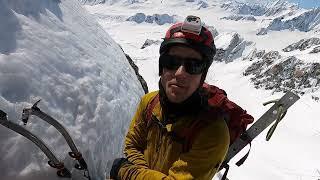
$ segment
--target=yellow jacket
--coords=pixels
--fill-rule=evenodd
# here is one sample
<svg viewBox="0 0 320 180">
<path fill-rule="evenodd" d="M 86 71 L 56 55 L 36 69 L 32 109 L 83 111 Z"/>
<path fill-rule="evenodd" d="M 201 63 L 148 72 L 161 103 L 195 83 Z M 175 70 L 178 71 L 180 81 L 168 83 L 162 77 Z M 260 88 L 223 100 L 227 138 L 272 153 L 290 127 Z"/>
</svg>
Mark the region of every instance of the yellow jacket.
<svg viewBox="0 0 320 180">
<path fill-rule="evenodd" d="M 196 117 L 181 117 L 170 127 L 164 128 L 160 128 L 159 123 L 153 122 L 148 124 L 145 118 L 146 108 L 148 104 L 159 91 L 155 91 L 147 94 L 143 97 L 133 118 L 126 136 L 124 153 L 128 159 L 132 164 L 127 164 L 121 167 L 118 174 L 119 178 L 124 180 L 135 179 L 139 180 L 142 179 L 146 180 L 171 179 L 187 180 L 188 179 L 211 180 L 219 168 L 224 159 L 229 147 L 229 133 L 227 125 L 222 117 L 207 117 L 213 120 L 208 126 L 204 127 L 193 142 L 192 147 L 188 152 L 182 154 L 182 144 L 176 141 L 169 135 L 169 131 L 177 132 L 194 120 Z M 154 108 L 152 114 L 156 117 L 156 121 L 162 122 L 161 107 L 159 102 Z"/>
</svg>

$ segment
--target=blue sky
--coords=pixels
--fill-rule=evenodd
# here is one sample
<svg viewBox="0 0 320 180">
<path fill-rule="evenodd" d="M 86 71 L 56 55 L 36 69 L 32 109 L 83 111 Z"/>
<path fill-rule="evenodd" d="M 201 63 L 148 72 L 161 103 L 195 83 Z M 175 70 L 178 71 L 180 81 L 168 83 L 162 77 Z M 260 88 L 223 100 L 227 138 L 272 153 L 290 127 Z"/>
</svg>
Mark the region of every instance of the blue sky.
<svg viewBox="0 0 320 180">
<path fill-rule="evenodd" d="M 290 2 L 299 3 L 300 7 L 307 8 L 320 7 L 320 0 L 287 0 Z"/>
</svg>

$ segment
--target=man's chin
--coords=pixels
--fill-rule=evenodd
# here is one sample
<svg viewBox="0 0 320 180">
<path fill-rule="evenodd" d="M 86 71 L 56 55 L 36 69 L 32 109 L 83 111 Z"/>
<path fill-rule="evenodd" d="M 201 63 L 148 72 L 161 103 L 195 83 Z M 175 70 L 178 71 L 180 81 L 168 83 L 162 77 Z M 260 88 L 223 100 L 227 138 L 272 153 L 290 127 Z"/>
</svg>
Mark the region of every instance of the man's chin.
<svg viewBox="0 0 320 180">
<path fill-rule="evenodd" d="M 173 103 L 179 103 L 185 100 L 184 95 L 184 94 L 177 93 L 171 92 L 168 96 L 169 101 Z"/>
</svg>

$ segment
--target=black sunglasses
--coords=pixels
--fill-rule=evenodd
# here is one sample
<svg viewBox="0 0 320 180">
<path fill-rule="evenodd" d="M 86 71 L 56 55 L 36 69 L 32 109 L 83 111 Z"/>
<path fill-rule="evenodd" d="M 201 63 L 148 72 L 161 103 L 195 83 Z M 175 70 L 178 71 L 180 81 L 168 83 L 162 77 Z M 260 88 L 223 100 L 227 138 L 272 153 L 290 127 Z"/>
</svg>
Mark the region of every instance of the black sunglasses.
<svg viewBox="0 0 320 180">
<path fill-rule="evenodd" d="M 162 54 L 159 59 L 159 63 L 163 66 L 162 67 L 166 68 L 170 70 L 176 70 L 181 66 L 183 65 L 184 66 L 187 73 L 192 74 L 199 74 L 203 73 L 206 69 L 206 61 L 193 58 L 182 58 L 177 56 L 166 54 Z"/>
</svg>

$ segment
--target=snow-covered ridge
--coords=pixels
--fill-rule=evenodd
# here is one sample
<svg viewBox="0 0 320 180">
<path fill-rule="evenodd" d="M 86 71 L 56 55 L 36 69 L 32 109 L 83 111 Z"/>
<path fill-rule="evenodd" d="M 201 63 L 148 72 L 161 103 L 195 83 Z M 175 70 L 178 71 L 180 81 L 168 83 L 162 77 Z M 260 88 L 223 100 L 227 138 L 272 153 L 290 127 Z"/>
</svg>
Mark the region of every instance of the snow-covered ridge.
<svg viewBox="0 0 320 180">
<path fill-rule="evenodd" d="M 297 16 L 292 16 L 288 18 L 283 19 L 285 18 L 283 16 L 276 18 L 266 27 L 261 28 L 257 33 L 257 35 L 265 35 L 269 30 L 278 31 L 287 29 L 290 30 L 297 30 L 307 32 L 313 30 L 319 30 L 320 28 L 320 8 L 315 8 L 317 9 L 312 9 L 305 12 Z"/>
<path fill-rule="evenodd" d="M 272 3 L 246 3 L 230 1 L 224 3 L 219 7 L 230 11 L 234 13 L 227 17 L 223 17 L 222 19 L 233 20 L 237 21 L 240 20 L 254 20 L 257 18 L 253 16 L 260 16 L 264 23 L 261 24 L 261 28 L 258 29 L 256 35 L 264 35 L 271 31 L 291 30 L 292 31 L 297 30 L 305 32 L 313 31 L 320 31 L 320 8 L 308 9 L 310 10 L 301 9 L 295 4 L 290 3 L 284 0 L 278 0 Z"/>
<path fill-rule="evenodd" d="M 304 51 L 305 50 L 311 48 L 315 46 L 320 47 L 317 45 L 320 45 L 320 38 L 311 38 L 307 39 L 303 39 L 298 42 L 292 44 L 283 49 L 284 52 L 290 52 L 296 50 Z"/>
<path fill-rule="evenodd" d="M 136 14 L 128 18 L 127 21 L 133 21 L 137 23 L 141 23 L 143 22 L 150 23 L 154 23 L 154 22 L 159 25 L 162 25 L 166 23 L 170 23 L 169 24 L 177 22 L 177 17 L 179 17 L 175 15 L 161 14 L 146 15 L 143 13 L 136 13 Z"/>
<path fill-rule="evenodd" d="M 267 16 L 275 16 L 287 14 L 291 14 L 295 11 L 298 10 L 298 6 L 295 4 L 287 2 L 289 1 L 283 0 L 277 0 L 271 4 L 266 6 L 267 7 L 265 12 L 264 15 Z"/>
<path fill-rule="evenodd" d="M 112 5 L 118 3 L 127 4 L 142 3 L 146 1 L 147 0 L 77 0 L 82 4 L 87 5 L 91 5 L 91 6 L 99 4 L 105 4 Z"/>
<path fill-rule="evenodd" d="M 236 14 L 247 15 L 262 16 L 266 11 L 265 7 L 264 7 L 261 5 L 255 4 L 251 4 L 243 3 L 235 1 L 231 1 L 223 3 L 220 7 L 224 9 L 229 10 Z"/>
<path fill-rule="evenodd" d="M 234 13 L 237 14 L 244 15 L 263 16 L 275 16 L 290 12 L 298 9 L 297 5 L 288 2 L 284 0 L 276 0 L 278 1 L 270 2 L 268 1 L 264 2 L 260 1 L 259 3 L 250 3 L 246 2 L 246 3 L 242 2 L 232 1 L 228 1 L 222 4 L 220 7 L 224 9 L 229 10 Z"/>
<path fill-rule="evenodd" d="M 9 0 L 0 2 L 0 101 L 0 109 L 8 114 L 8 119 L 19 124 L 23 108 L 30 108 L 32 104 L 42 98 L 39 108 L 58 120 L 68 130 L 86 161 L 93 179 L 98 180 L 105 179 L 105 172 L 109 170 L 113 159 L 120 156 L 125 133 L 136 106 L 143 91 L 134 71 L 130 66 L 125 55 L 118 45 L 111 38 L 81 6 L 76 0 L 47 1 L 39 0 Z M 1 180 L 21 179 L 48 180 L 57 180 L 56 171 L 47 164 L 48 158 L 32 143 L 25 138 L 0 125 L 0 154 Z M 41 138 L 64 163 L 71 170 L 74 163 L 67 154 L 70 151 L 61 135 L 52 127 L 36 118 L 29 118 L 31 123 L 26 128 Z"/>
<path fill-rule="evenodd" d="M 78 0 L 79 2 L 83 4 L 90 5 L 102 4 L 106 2 L 106 0 Z"/>
<path fill-rule="evenodd" d="M 202 8 L 206 8 L 209 7 L 208 2 L 207 0 L 185 0 L 185 2 L 192 3 L 194 3 L 198 10 Z"/>
<path fill-rule="evenodd" d="M 279 16 L 281 15 L 290 13 L 298 9 L 298 6 L 285 0 L 277 0 L 273 2 L 267 1 L 263 2 L 263 1 L 252 3 L 246 2 L 228 1 L 222 4 L 220 7 L 224 9 L 229 10 L 234 13 L 237 14 L 244 15 L 263 16 Z"/>
<path fill-rule="evenodd" d="M 240 21 L 239 20 L 255 21 L 256 21 L 256 18 L 254 16 L 250 16 L 236 15 L 231 15 L 226 17 L 220 18 L 222 19 Z"/>
</svg>

